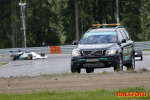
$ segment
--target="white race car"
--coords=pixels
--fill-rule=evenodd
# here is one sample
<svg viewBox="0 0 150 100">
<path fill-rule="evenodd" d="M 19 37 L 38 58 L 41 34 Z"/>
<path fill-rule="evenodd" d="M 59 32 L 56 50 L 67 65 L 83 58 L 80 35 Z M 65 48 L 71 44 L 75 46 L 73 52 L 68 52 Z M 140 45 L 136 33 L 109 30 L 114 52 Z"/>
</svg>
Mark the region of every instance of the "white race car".
<svg viewBox="0 0 150 100">
<path fill-rule="evenodd" d="M 26 52 L 22 52 L 19 50 L 17 51 L 10 51 L 10 56 L 12 60 L 19 60 L 17 59 L 22 60 L 24 60 L 29 59 L 27 60 L 38 59 L 44 59 L 48 57 L 44 54 L 46 53 L 41 53 L 40 55 L 34 52 L 30 52 L 29 50 L 24 51 Z"/>
</svg>

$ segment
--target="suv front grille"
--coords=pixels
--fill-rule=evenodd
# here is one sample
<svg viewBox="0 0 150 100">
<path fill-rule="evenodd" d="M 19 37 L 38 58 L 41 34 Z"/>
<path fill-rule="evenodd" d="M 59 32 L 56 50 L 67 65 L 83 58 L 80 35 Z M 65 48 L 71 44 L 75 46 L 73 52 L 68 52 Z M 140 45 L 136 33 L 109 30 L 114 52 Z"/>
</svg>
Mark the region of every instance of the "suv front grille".
<svg viewBox="0 0 150 100">
<path fill-rule="evenodd" d="M 103 55 L 103 50 L 94 50 L 90 51 L 82 51 L 82 54 L 85 55 Z"/>
</svg>

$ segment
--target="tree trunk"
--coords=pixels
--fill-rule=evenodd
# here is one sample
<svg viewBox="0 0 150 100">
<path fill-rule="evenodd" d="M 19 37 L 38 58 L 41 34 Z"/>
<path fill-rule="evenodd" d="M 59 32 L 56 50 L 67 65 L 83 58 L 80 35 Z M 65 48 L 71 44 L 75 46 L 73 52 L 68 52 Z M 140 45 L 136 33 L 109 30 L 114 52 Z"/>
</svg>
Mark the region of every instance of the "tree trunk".
<svg viewBox="0 0 150 100">
<path fill-rule="evenodd" d="M 102 22 L 103 19 L 103 15 L 102 17 L 103 13 L 102 8 L 103 10 L 102 1 L 103 0 L 98 0 L 98 7 L 100 16 L 99 17 L 99 24 L 103 24 L 103 20 Z M 103 26 L 100 26 L 101 29 Z"/>
<path fill-rule="evenodd" d="M 75 16 L 76 28 L 76 40 L 79 41 L 79 26 L 78 23 L 79 25 L 78 20 L 78 0 L 75 0 Z"/>
<path fill-rule="evenodd" d="M 119 23 L 119 2 L 120 1 L 116 0 L 116 7 L 117 19 L 117 23 Z M 111 4 L 113 5 L 113 3 Z M 114 6 L 112 6 L 112 7 L 113 7 Z"/>
<path fill-rule="evenodd" d="M 83 6 L 84 4 L 84 0 L 82 0 L 82 13 L 81 22 L 81 26 L 82 36 L 83 34 L 83 20 L 84 10 L 84 6 Z"/>
<path fill-rule="evenodd" d="M 141 0 L 142 10 L 143 17 L 142 15 L 143 19 L 144 31 L 144 42 L 146 40 L 145 37 L 145 23 L 144 14 L 144 10 L 143 1 Z"/>
<path fill-rule="evenodd" d="M 12 26 L 11 24 L 12 28 L 12 48 L 16 47 L 15 46 L 14 35 L 14 17 L 13 19 L 14 15 L 14 11 L 12 6 L 11 8 L 12 12 Z M 13 4 L 13 0 L 11 0 L 11 6 Z"/>
<path fill-rule="evenodd" d="M 34 33 L 33 31 L 34 35 L 35 43 L 39 42 L 37 40 L 37 30 L 35 29 L 36 23 L 36 12 L 34 8 L 33 12 L 34 24 L 33 28 L 34 26 Z M 34 46 L 37 46 L 37 44 L 34 44 Z"/>
</svg>

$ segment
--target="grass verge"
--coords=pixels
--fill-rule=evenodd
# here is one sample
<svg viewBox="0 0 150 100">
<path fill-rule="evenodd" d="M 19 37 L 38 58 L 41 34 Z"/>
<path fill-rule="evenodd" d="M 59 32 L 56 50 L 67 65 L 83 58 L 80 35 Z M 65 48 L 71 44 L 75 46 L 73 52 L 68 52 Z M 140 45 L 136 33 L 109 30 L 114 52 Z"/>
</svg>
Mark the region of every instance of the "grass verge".
<svg viewBox="0 0 150 100">
<path fill-rule="evenodd" d="M 0 66 L 2 66 L 8 64 L 8 62 L 4 63 L 1 63 L 0 61 Z"/>
<path fill-rule="evenodd" d="M 142 49 L 142 51 L 150 51 L 150 49 Z"/>
<path fill-rule="evenodd" d="M 148 69 L 147 69 L 143 67 L 144 68 L 139 68 L 139 71 L 148 71 Z"/>
<path fill-rule="evenodd" d="M 120 91 L 111 91 L 103 89 L 90 91 L 74 91 L 58 92 L 51 92 L 47 91 L 43 92 L 37 92 L 33 91 L 33 92 L 29 94 L 30 93 L 20 94 L 0 94 L 0 99 L 3 100 L 150 100 L 150 90 L 146 89 L 145 87 L 141 86 L 142 87 L 128 88 L 122 88 L 118 90 Z M 147 93 L 147 97 L 117 97 L 117 92 L 123 93 L 124 91 L 124 93 L 129 92 L 145 92 Z"/>
<path fill-rule="evenodd" d="M 105 69 L 103 72 L 102 70 L 102 74 L 109 74 L 109 71 L 108 73 Z"/>
</svg>

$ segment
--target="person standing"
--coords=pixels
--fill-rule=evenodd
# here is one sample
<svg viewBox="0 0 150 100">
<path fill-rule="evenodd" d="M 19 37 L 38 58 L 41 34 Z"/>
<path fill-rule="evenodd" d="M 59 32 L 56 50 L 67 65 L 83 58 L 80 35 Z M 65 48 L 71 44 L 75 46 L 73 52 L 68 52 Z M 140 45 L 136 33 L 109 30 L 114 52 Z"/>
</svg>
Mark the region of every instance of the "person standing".
<svg viewBox="0 0 150 100">
<path fill-rule="evenodd" d="M 42 47 L 46 47 L 47 46 L 45 42 L 43 41 Z"/>
</svg>

